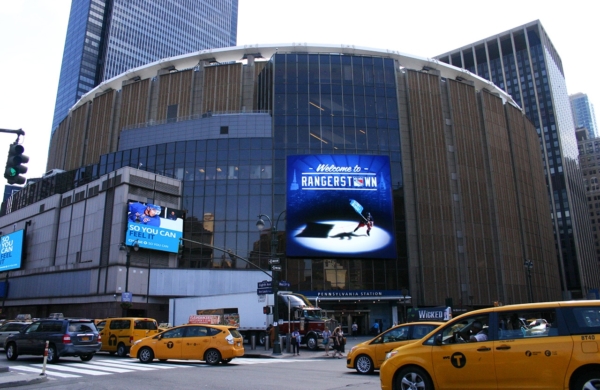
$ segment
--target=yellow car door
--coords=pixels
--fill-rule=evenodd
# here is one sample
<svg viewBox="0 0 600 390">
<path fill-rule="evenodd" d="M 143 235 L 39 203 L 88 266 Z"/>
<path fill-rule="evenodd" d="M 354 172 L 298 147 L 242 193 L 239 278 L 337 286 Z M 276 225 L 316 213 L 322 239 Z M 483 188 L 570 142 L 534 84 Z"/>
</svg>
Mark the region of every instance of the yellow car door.
<svg viewBox="0 0 600 390">
<path fill-rule="evenodd" d="M 398 347 L 408 343 L 409 337 L 409 326 L 401 326 L 389 330 L 380 335 L 374 344 L 375 350 L 374 356 L 375 368 L 379 368 L 384 361 L 387 353 Z"/>
<path fill-rule="evenodd" d="M 154 350 L 155 358 L 160 359 L 182 359 L 182 347 L 184 339 L 184 332 L 185 326 L 171 329 L 159 334 L 159 338 L 155 345 Z"/>
<path fill-rule="evenodd" d="M 483 324 L 483 329 L 487 329 L 489 323 L 487 315 L 478 315 L 480 316 L 467 318 L 459 324 L 455 323 L 449 325 L 444 328 L 438 343 L 432 347 L 432 357 L 431 362 L 436 380 L 440 389 L 496 389 L 497 385 L 493 350 L 494 342 L 489 340 L 479 341 L 470 341 L 470 328 L 474 322 L 479 322 Z"/>
<path fill-rule="evenodd" d="M 207 328 L 203 326 L 186 326 L 186 332 L 182 341 L 182 359 L 197 360 L 203 360 L 204 356 L 204 353 L 210 344 L 211 338 Z"/>
<path fill-rule="evenodd" d="M 555 309 L 551 308 L 540 311 L 529 310 L 510 313 L 499 313 L 500 323 L 511 323 L 509 318 L 534 318 L 542 317 L 555 320 L 553 323 L 543 320 L 523 320 L 517 326 L 498 329 L 498 339 L 494 343 L 494 353 L 499 389 L 562 389 L 565 376 L 571 359 L 573 348 L 573 338 L 568 334 L 560 334 L 556 320 Z"/>
</svg>

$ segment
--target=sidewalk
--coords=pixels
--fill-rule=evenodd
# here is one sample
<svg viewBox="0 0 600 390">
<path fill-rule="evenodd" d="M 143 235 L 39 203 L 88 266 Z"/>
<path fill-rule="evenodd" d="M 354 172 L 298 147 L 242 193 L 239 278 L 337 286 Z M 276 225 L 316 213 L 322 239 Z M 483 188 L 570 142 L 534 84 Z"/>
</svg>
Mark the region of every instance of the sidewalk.
<svg viewBox="0 0 600 390">
<path fill-rule="evenodd" d="M 23 374 L 11 371 L 10 371 L 9 367 L 4 366 L 0 366 L 0 388 L 10 388 L 14 387 L 41 383 L 47 381 L 48 379 L 46 375 L 32 374 Z"/>
<path fill-rule="evenodd" d="M 282 355 L 272 355 L 272 348 L 266 351 L 264 346 L 256 346 L 256 349 L 252 350 L 250 344 L 244 344 L 245 352 L 244 357 L 249 358 L 274 358 L 279 359 L 283 358 L 298 359 L 330 359 L 334 349 L 330 348 L 330 356 L 325 356 L 325 350 L 321 345 L 318 350 L 312 351 L 305 347 L 300 347 L 300 355 L 295 355 L 290 352 L 288 353 L 284 345 L 282 347 Z M 347 356 L 351 348 L 357 344 L 371 339 L 376 336 L 358 336 L 355 338 L 346 336 L 347 343 L 345 347 L 345 351 L 344 356 Z"/>
</svg>

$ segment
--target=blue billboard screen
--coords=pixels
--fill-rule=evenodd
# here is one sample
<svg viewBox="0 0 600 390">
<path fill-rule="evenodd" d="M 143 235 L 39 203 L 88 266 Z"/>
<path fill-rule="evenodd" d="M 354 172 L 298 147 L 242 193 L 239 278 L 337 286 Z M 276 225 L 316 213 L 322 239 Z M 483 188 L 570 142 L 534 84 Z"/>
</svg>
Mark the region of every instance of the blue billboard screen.
<svg viewBox="0 0 600 390">
<path fill-rule="evenodd" d="M 291 256 L 312 257 L 395 258 L 396 254 L 389 156 L 357 155 L 296 155 L 287 157 L 287 232 L 286 255 Z"/>
<path fill-rule="evenodd" d="M 155 204 L 129 201 L 128 208 L 127 229 L 125 242 L 127 246 L 133 246 L 137 243 L 140 248 L 144 248 L 175 253 L 179 250 L 180 239 L 183 231 L 183 211 L 164 207 Z"/>
<path fill-rule="evenodd" d="M 1 236 L 0 239 L 1 244 L 0 257 L 0 272 L 18 269 L 22 266 L 23 243 L 24 237 L 24 230 L 20 230 L 15 232 Z"/>
</svg>

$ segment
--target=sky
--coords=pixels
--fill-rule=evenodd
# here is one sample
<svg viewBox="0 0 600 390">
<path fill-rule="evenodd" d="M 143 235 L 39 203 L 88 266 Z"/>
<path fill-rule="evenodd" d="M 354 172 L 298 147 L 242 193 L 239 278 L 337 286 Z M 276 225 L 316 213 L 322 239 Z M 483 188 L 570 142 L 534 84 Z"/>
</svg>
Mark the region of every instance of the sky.
<svg viewBox="0 0 600 390">
<path fill-rule="evenodd" d="M 262 44 L 297 43 L 352 45 L 380 49 L 387 49 L 421 57 L 433 57 L 539 19 L 562 60 L 568 93 L 584 92 L 600 112 L 600 78 L 595 73 L 595 67 L 600 61 L 600 52 L 597 43 L 600 38 L 600 24 L 589 0 L 506 0 L 499 2 L 468 0 L 453 2 L 446 0 L 412 1 L 390 0 L 305 0 L 301 1 L 279 0 L 239 0 L 237 46 Z M 52 121 L 71 0 L 4 0 L 0 9 L 0 129 L 23 129 L 25 136 L 19 138 L 29 158 L 27 177 L 39 177 L 45 172 Z M 0 132 L 0 164 L 4 162 L 8 147 L 18 136 Z M 7 182 L 0 176 L 0 187 Z"/>
</svg>

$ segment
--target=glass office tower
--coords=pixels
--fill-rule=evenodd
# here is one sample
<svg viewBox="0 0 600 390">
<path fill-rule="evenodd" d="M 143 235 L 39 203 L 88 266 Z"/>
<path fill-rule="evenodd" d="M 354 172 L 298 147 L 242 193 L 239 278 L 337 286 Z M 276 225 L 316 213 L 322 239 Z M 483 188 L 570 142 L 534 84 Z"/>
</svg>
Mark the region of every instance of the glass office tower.
<svg viewBox="0 0 600 390">
<path fill-rule="evenodd" d="M 217 2 L 206 0 L 163 0 L 159 2 L 140 0 L 79 0 L 72 3 L 64 50 L 52 127 L 53 132 L 79 98 L 101 83 L 130 69 L 165 58 L 211 48 L 236 46 L 238 0 L 221 0 Z"/>
<path fill-rule="evenodd" d="M 510 94 L 523 109 L 537 129 L 548 189 L 563 291 L 566 299 L 584 297 L 595 284 L 588 279 L 597 267 L 594 254 L 594 242 L 587 207 L 586 193 L 578 160 L 578 150 L 573 119 L 561 60 L 540 22 L 536 21 L 435 57 L 440 61 L 462 68 L 491 81 Z"/>
<path fill-rule="evenodd" d="M 587 138 L 590 139 L 598 137 L 596 120 L 593 105 L 590 103 L 587 95 L 582 93 L 577 93 L 569 96 L 576 129 L 585 128 L 587 131 Z"/>
</svg>

